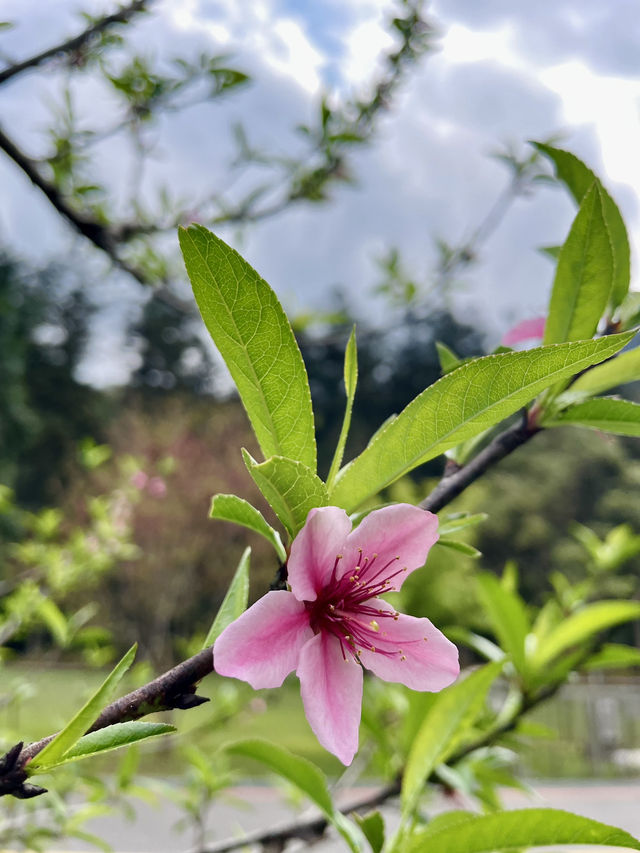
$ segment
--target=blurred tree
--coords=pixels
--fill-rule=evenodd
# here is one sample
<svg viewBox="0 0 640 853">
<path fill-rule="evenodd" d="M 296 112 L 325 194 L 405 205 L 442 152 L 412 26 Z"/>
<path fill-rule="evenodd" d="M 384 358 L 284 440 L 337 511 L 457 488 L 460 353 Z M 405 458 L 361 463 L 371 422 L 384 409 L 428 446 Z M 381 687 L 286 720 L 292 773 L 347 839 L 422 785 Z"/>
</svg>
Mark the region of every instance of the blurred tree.
<svg viewBox="0 0 640 853">
<path fill-rule="evenodd" d="M 34 273 L 6 256 L 0 256 L 0 263 L 0 440 L 0 482 L 13 487 L 19 502 L 28 506 L 38 505 L 60 494 L 66 485 L 67 472 L 62 462 L 74 453 L 77 442 L 88 435 L 99 436 L 110 405 L 108 398 L 80 383 L 76 377 L 76 369 L 83 356 L 92 312 L 80 281 L 53 268 Z"/>
</svg>

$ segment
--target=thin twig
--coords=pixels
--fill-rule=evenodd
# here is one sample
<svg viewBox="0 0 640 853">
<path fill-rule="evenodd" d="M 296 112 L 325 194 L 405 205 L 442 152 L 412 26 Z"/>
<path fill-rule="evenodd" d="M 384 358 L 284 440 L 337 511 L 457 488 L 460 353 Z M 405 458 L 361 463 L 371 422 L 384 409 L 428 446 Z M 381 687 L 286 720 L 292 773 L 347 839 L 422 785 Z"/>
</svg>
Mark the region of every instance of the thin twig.
<svg viewBox="0 0 640 853">
<path fill-rule="evenodd" d="M 421 508 L 434 512 L 438 512 L 487 470 L 533 437 L 536 433 L 540 431 L 540 427 L 527 423 L 514 425 L 497 436 L 467 464 L 450 472 L 446 472 L 436 487 L 420 504 Z"/>
<path fill-rule="evenodd" d="M 154 0 L 133 0 L 129 5 L 121 7 L 117 12 L 99 19 L 92 25 L 78 35 L 27 59 L 10 65 L 0 71 L 0 85 L 29 69 L 37 67 L 60 56 L 67 55 L 79 50 L 90 42 L 93 38 L 112 26 L 128 22 L 135 15 L 146 10 L 146 6 Z"/>
</svg>

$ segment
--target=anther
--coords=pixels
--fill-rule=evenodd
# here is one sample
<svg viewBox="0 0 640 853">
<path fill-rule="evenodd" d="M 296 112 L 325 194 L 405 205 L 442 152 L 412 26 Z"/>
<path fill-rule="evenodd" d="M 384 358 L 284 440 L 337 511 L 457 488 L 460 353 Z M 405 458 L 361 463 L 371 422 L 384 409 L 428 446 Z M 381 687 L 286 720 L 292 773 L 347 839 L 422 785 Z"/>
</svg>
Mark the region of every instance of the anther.
<svg viewBox="0 0 640 853">
<path fill-rule="evenodd" d="M 371 620 L 369 624 L 373 631 L 378 632 L 379 630 L 379 625 L 377 621 L 373 620 Z"/>
</svg>

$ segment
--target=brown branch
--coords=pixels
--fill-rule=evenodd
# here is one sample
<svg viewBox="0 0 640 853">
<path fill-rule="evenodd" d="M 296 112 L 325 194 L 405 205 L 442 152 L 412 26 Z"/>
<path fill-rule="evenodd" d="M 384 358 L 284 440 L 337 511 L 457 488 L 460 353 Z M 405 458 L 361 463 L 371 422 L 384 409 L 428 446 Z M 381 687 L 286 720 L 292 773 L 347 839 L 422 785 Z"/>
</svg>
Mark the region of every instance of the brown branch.
<svg viewBox="0 0 640 853">
<path fill-rule="evenodd" d="M 523 424 L 518 424 L 506 430 L 495 438 L 467 464 L 450 472 L 446 470 L 444 475 L 436 487 L 420 504 L 421 508 L 434 512 L 439 511 L 462 492 L 489 468 L 494 465 L 533 437 L 541 428 L 528 420 Z"/>
<path fill-rule="evenodd" d="M 180 709 L 187 710 L 209 701 L 206 697 L 200 696 L 196 692 L 198 682 L 213 671 L 213 647 L 208 647 L 146 684 L 118 699 L 105 708 L 87 732 L 95 731 L 115 724 L 138 719 L 151 713 Z M 25 747 L 21 744 L 14 746 L 0 761 L 0 796 L 11 794 L 20 798 L 35 796 L 46 790 L 27 783 L 28 774 L 25 766 L 56 736 L 50 735 Z"/>
<path fill-rule="evenodd" d="M 114 25 L 126 23 L 135 15 L 146 10 L 147 5 L 154 0 L 133 0 L 129 5 L 121 7 L 118 11 L 100 19 L 77 36 L 70 39 L 20 62 L 8 66 L 0 71 L 0 85 L 29 69 L 34 68 L 63 55 L 67 55 L 79 50 L 87 45 L 93 38 Z"/>
<path fill-rule="evenodd" d="M 148 288 L 153 283 L 144 272 L 129 263 L 121 257 L 117 249 L 119 242 L 129 240 L 134 236 L 134 227 L 128 224 L 108 226 L 92 218 L 86 217 L 71 206 L 54 183 L 47 180 L 42 173 L 37 162 L 22 152 L 0 127 L 0 151 L 4 151 L 38 189 L 42 192 L 57 211 L 79 234 L 87 239 L 97 248 L 104 252 L 114 265 L 133 277 L 137 282 Z M 154 292 L 157 298 L 184 314 L 193 313 L 193 304 L 182 300 L 166 286 L 155 287 Z"/>
</svg>

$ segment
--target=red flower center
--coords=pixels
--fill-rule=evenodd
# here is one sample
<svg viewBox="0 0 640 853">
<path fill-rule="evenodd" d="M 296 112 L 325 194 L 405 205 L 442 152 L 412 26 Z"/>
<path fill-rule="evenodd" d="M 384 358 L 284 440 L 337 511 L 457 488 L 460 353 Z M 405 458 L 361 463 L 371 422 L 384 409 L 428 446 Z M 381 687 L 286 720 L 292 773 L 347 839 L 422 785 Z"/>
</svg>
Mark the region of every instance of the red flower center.
<svg viewBox="0 0 640 853">
<path fill-rule="evenodd" d="M 386 632 L 381 629 L 380 620 L 392 618 L 397 621 L 399 613 L 382 608 L 373 601 L 390 588 L 392 579 L 406 570 L 402 569 L 389 573 L 389 569 L 400 557 L 395 557 L 383 566 L 377 564 L 377 553 L 368 559 L 359 548 L 358 560 L 351 571 L 346 571 L 337 577 L 342 555 L 336 557 L 330 581 L 318 592 L 315 601 L 305 601 L 311 627 L 316 634 L 325 631 L 339 639 L 344 659 L 350 654 L 357 662 L 360 651 L 364 649 L 390 656 L 402 652 L 396 648 L 388 648 L 384 638 Z"/>
</svg>

